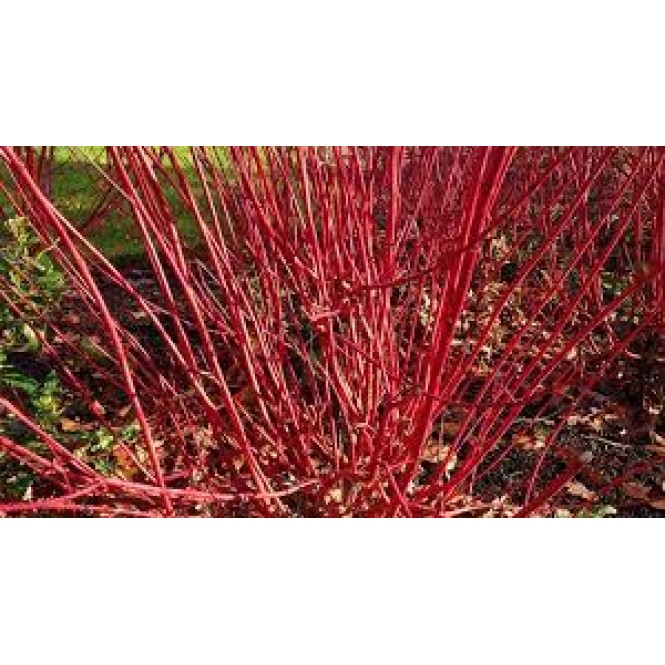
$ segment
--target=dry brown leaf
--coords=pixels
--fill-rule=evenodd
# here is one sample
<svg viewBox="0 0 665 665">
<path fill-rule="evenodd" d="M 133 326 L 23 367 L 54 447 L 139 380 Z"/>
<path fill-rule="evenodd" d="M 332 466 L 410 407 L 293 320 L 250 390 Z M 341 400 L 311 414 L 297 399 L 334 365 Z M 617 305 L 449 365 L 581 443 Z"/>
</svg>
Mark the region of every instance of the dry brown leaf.
<svg viewBox="0 0 665 665">
<path fill-rule="evenodd" d="M 106 414 L 106 410 L 102 404 L 98 401 L 94 401 L 90 406 L 90 409 L 94 415 L 98 417 L 102 417 Z"/>
<path fill-rule="evenodd" d="M 118 445 L 113 449 L 113 453 L 116 463 L 116 470 L 124 479 L 132 481 L 138 475 L 139 471 L 131 455 L 123 445 Z"/>
<path fill-rule="evenodd" d="M 442 431 L 445 436 L 451 438 L 456 436 L 462 424 L 458 422 L 450 422 L 444 422 L 441 426 Z"/>
<path fill-rule="evenodd" d="M 61 322 L 70 325 L 78 325 L 80 322 L 80 317 L 76 314 L 72 312 L 67 312 L 61 315 Z"/>
<path fill-rule="evenodd" d="M 342 503 L 342 499 L 343 495 L 341 488 L 337 488 L 329 491 L 326 497 L 327 499 L 327 503 L 333 502 L 338 503 Z"/>
<path fill-rule="evenodd" d="M 566 487 L 568 493 L 573 496 L 587 500 L 591 500 L 596 497 L 595 493 L 589 489 L 579 481 L 570 481 Z"/>
<path fill-rule="evenodd" d="M 597 433 L 602 433 L 604 426 L 604 420 L 602 415 L 596 415 L 590 419 L 589 424 L 592 430 Z"/>
<path fill-rule="evenodd" d="M 211 428 L 196 428 L 193 433 L 193 439 L 196 445 L 200 447 L 207 448 L 215 448 L 215 443 L 212 430 Z"/>
<path fill-rule="evenodd" d="M 665 437 L 652 430 L 651 429 L 650 434 L 651 442 L 657 446 L 665 448 Z"/>
<path fill-rule="evenodd" d="M 665 511 L 665 498 L 660 498 L 658 499 L 649 501 L 649 504 L 652 508 Z"/>
<path fill-rule="evenodd" d="M 446 458 L 451 447 L 446 445 L 441 445 L 436 441 L 429 441 L 425 449 L 423 457 L 424 460 L 431 463 L 440 463 Z"/>
<path fill-rule="evenodd" d="M 538 450 L 544 448 L 547 436 L 544 432 L 529 433 L 525 431 L 521 431 L 514 434 L 512 438 L 513 444 L 525 450 Z"/>
<path fill-rule="evenodd" d="M 80 431 L 80 424 L 75 421 L 65 418 L 60 421 L 60 426 L 63 432 L 73 432 Z"/>
<path fill-rule="evenodd" d="M 513 444 L 521 448 L 527 449 L 532 449 L 534 446 L 534 441 L 535 437 L 531 434 L 524 432 L 517 432 L 512 436 L 512 440 Z"/>
<path fill-rule="evenodd" d="M 126 405 L 126 406 L 122 408 L 118 411 L 118 415 L 119 417 L 124 419 L 126 416 L 130 414 L 132 410 L 132 406 L 130 405 Z"/>
<path fill-rule="evenodd" d="M 645 486 L 640 483 L 634 482 L 627 482 L 622 486 L 622 490 L 624 494 L 631 498 L 639 500 L 647 500 L 649 493 L 649 488 Z"/>
<path fill-rule="evenodd" d="M 66 418 L 62 418 L 60 421 L 60 426 L 63 432 L 78 432 L 91 431 L 97 426 L 93 423 L 84 424 L 78 421 Z"/>
<path fill-rule="evenodd" d="M 450 445 L 442 445 L 435 441 L 430 441 L 426 447 L 423 457 L 424 460 L 431 463 L 441 463 L 448 459 L 446 467 L 446 472 L 449 472 L 453 471 L 457 463 L 457 457 L 454 453 L 450 455 Z"/>
<path fill-rule="evenodd" d="M 614 422 L 626 419 L 626 413 L 624 408 L 614 405 L 604 413 L 604 420 L 607 422 Z"/>
</svg>

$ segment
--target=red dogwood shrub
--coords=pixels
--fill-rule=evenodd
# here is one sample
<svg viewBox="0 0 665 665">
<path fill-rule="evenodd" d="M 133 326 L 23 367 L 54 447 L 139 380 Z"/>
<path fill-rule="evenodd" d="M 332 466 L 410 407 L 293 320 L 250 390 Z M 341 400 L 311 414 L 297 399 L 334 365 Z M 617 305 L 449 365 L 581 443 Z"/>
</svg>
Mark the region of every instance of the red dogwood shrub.
<svg viewBox="0 0 665 665">
<path fill-rule="evenodd" d="M 46 480 L 41 496 L 0 507 L 6 514 L 36 510 L 155 515 L 442 516 L 477 513 L 499 504 L 505 514 L 528 515 L 538 511 L 590 461 L 592 450 L 568 445 L 565 429 L 599 379 L 612 370 L 635 341 L 664 323 L 663 149 L 656 148 L 371 147 L 191 148 L 188 165 L 169 147 L 108 147 L 108 185 L 122 197 L 144 245 L 143 286 L 111 264 L 49 200 L 24 153 L 4 146 L 0 158 L 11 178 L 3 187 L 67 277 L 80 318 L 93 326 L 98 353 L 53 339 L 68 339 L 63 321 L 46 321 L 42 341 L 67 385 L 113 435 L 114 468 L 100 472 L 38 424 L 11 394 L 0 399 L 7 416 L 29 428 L 44 446 L 36 453 L 0 434 L 0 448 Z M 185 242 L 174 201 L 197 229 L 197 243 Z M 113 393 L 114 407 L 94 405 L 100 382 Z M 67 365 L 67 354 L 80 354 L 85 372 Z M 3 297 L 20 311 L 21 303 L 7 291 Z M 126 436 L 133 423 L 137 436 Z"/>
</svg>

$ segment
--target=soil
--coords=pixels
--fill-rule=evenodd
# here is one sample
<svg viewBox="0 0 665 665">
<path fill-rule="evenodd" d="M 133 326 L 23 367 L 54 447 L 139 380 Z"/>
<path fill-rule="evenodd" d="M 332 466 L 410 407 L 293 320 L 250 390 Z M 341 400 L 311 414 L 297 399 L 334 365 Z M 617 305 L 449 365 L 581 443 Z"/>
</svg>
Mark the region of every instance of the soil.
<svg viewBox="0 0 665 665">
<path fill-rule="evenodd" d="M 587 507 L 590 515 L 598 512 L 598 506 L 610 507 L 604 516 L 648 518 L 665 516 L 662 508 L 665 489 L 665 334 L 652 333 L 641 338 L 620 365 L 620 370 L 604 379 L 585 400 L 563 430 L 557 442 L 555 461 L 537 481 L 536 494 L 551 480 L 550 475 L 565 471 L 567 464 L 581 455 L 591 453 L 594 459 L 551 500 L 544 505 L 541 514 L 552 516 L 573 516 Z M 522 495 L 504 496 L 507 473 L 516 487 L 527 483 L 541 450 L 516 444 L 495 471 L 482 476 L 473 486 L 474 500 L 486 503 L 490 507 L 483 513 L 489 516 L 512 514 Z M 135 312 L 124 291 L 108 280 L 100 279 L 101 288 L 106 301 L 119 321 L 149 349 L 153 357 L 168 357 L 155 347 L 161 343 L 148 324 Z M 139 260 L 122 266 L 122 272 L 139 291 L 154 302 L 159 302 L 160 291 L 147 266 Z M 97 334 L 100 325 L 74 299 L 65 299 L 61 318 L 74 322 L 71 329 L 81 336 Z M 105 393 L 98 396 L 99 401 L 113 411 L 122 412 L 128 405 L 112 386 L 107 386 Z M 649 471 L 637 474 L 618 488 L 607 489 L 628 469 L 655 459 L 657 463 Z M 39 378 L 50 368 L 42 361 L 25 360 L 20 370 Z M 557 414 L 541 414 L 539 419 L 544 428 L 552 428 L 557 422 Z M 507 434 L 506 445 L 520 433 L 516 430 Z M 119 422 L 123 419 L 110 412 L 108 418 Z M 423 481 L 428 473 L 427 462 L 423 462 Z"/>
</svg>

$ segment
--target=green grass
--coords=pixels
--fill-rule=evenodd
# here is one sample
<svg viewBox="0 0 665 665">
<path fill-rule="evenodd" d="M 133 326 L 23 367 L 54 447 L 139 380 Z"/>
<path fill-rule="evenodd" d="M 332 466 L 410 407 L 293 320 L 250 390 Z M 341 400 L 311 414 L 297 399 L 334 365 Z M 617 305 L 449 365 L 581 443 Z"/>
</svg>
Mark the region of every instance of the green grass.
<svg viewBox="0 0 665 665">
<path fill-rule="evenodd" d="M 56 204 L 66 217 L 76 223 L 84 221 L 99 200 L 99 183 L 101 176 L 99 169 L 106 165 L 106 155 L 102 146 L 61 146 L 56 149 L 56 165 L 53 186 L 53 194 Z M 96 223 L 91 229 L 88 237 L 99 250 L 116 263 L 132 262 L 143 256 L 144 250 L 139 236 L 131 217 L 125 210 L 113 211 L 102 223 Z M 178 214 L 180 230 L 188 241 L 195 243 L 197 239 L 197 233 L 194 222 L 178 204 L 175 196 L 171 196 L 171 203 Z M 175 151 L 188 174 L 192 168 L 188 158 L 188 146 L 178 146 Z"/>
<path fill-rule="evenodd" d="M 101 171 L 107 162 L 104 146 L 58 146 L 55 150 L 55 163 L 52 195 L 55 204 L 65 217 L 76 224 L 83 223 L 100 200 L 102 191 L 99 184 L 104 182 Z M 141 259 L 145 252 L 139 234 L 128 210 L 121 206 L 91 227 L 87 232 L 88 239 L 113 262 L 118 264 L 131 263 Z M 166 190 L 166 195 L 176 215 L 179 230 L 188 243 L 196 246 L 199 240 L 198 230 L 192 217 L 183 207 L 176 194 Z M 189 146 L 175 146 L 175 154 L 187 175 L 193 174 L 193 166 L 189 159 Z M 196 192 L 197 179 L 193 177 L 191 181 Z M 0 171 L 0 178 L 7 177 Z M 6 207 L 6 202 L 0 201 Z"/>
</svg>

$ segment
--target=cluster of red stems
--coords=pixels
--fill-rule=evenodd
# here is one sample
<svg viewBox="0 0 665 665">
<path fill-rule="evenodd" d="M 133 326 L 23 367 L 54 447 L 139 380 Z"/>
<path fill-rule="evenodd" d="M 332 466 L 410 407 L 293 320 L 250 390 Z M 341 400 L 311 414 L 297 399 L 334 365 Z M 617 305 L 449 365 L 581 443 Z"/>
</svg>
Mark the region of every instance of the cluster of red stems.
<svg viewBox="0 0 665 665">
<path fill-rule="evenodd" d="M 561 432 L 587 393 L 645 331 L 662 329 L 665 319 L 664 151 L 660 148 L 368 147 L 191 147 L 186 162 L 171 147 L 108 147 L 100 178 L 105 184 L 105 205 L 112 199 L 133 222 L 158 290 L 144 293 L 87 239 L 85 231 L 66 218 L 53 202 L 42 175 L 50 152 L 0 146 L 0 161 L 9 177 L 2 188 L 15 213 L 25 217 L 66 275 L 82 312 L 96 323 L 106 358 L 87 356 L 84 362 L 113 387 L 142 432 L 138 439 L 115 442 L 131 474 L 102 475 L 36 423 L 21 405 L 2 395 L 0 406 L 39 437 L 49 453 L 37 454 L 0 435 L 0 448 L 51 483 L 51 495 L 0 507 L 5 514 L 45 511 L 106 515 L 397 516 L 453 516 L 483 511 L 495 497 L 483 495 L 483 487 L 501 486 L 520 516 L 532 515 L 545 505 L 590 461 L 587 454 L 562 457 Z M 530 454 L 528 474 L 501 474 L 516 445 L 510 434 L 553 412 L 557 417 L 543 444 Z M 93 386 L 69 368 L 63 355 L 87 352 L 75 346 L 54 348 L 45 334 L 43 340 L 64 380 L 101 423 L 108 417 L 95 401 Z M 126 323 L 107 296 L 109 283 L 153 334 L 149 343 Z M 196 225 L 199 242 L 185 242 L 179 220 L 184 213 Z M 64 324 L 48 321 L 52 333 L 63 333 Z M 606 288 L 608 274 L 619 287 Z"/>
</svg>

